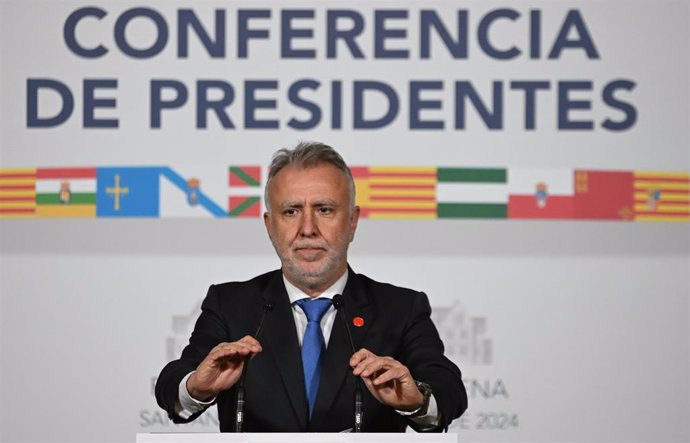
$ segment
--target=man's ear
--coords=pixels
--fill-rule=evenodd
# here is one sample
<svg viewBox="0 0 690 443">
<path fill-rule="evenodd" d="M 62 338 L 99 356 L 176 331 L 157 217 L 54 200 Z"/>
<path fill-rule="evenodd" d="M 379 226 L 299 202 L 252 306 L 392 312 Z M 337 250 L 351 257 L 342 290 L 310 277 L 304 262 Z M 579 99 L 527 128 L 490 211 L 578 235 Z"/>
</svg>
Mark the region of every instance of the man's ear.
<svg viewBox="0 0 690 443">
<path fill-rule="evenodd" d="M 268 235 L 270 240 L 272 240 L 272 236 L 270 220 L 271 215 L 267 210 L 263 215 L 264 224 Z"/>
<path fill-rule="evenodd" d="M 351 243 L 354 239 L 355 234 L 357 227 L 360 214 L 360 207 L 355 205 L 350 216 L 350 228 L 351 230 L 350 241 Z"/>
</svg>

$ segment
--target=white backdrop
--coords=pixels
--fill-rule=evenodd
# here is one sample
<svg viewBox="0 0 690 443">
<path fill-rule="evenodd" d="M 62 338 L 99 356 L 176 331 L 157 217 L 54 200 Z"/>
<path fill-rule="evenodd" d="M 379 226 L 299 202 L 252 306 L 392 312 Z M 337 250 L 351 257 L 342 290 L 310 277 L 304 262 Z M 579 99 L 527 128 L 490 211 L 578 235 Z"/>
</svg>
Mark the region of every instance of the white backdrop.
<svg viewBox="0 0 690 443">
<path fill-rule="evenodd" d="M 315 28 L 315 39 L 298 44 L 319 49 L 316 59 L 288 60 L 278 56 L 281 2 L 96 2 L 1 1 L 0 16 L 0 168 L 165 165 L 194 171 L 220 165 L 266 164 L 275 149 L 302 139 L 323 141 L 339 149 L 349 163 L 359 165 L 442 166 L 690 171 L 688 2 L 640 2 L 394 2 L 354 3 L 366 22 L 361 41 L 368 59 L 354 60 L 344 52 L 333 61 L 323 57 L 324 10 L 346 7 L 335 3 L 300 2 L 299 8 L 315 10 L 316 19 L 299 22 Z M 634 223 L 605 221 L 424 220 L 362 220 L 351 253 L 351 266 L 373 278 L 427 291 L 450 355 L 463 370 L 471 408 L 454 426 L 462 441 L 631 441 L 675 442 L 690 441 L 690 232 L 688 223 Z M 132 441 L 136 432 L 217 430 L 213 414 L 190 426 L 172 426 L 155 404 L 151 391 L 156 374 L 184 342 L 209 283 L 249 278 L 279 265 L 258 219 L 94 219 L 0 219 L 0 440 L 4 442 Z M 538 96 L 536 131 L 525 131 L 522 96 L 505 92 L 504 129 L 491 131 L 469 110 L 466 130 L 452 129 L 453 89 L 428 93 L 427 98 L 443 101 L 442 109 L 423 111 L 424 118 L 447 121 L 445 130 L 414 130 L 408 126 L 406 83 L 411 80 L 471 81 L 485 95 L 493 80 L 593 81 L 593 90 L 573 94 L 592 101 L 592 109 L 572 111 L 573 119 L 595 121 L 592 131 L 558 130 L 555 89 Z M 324 107 L 324 120 L 312 130 L 300 131 L 284 127 L 291 116 L 307 117 L 285 100 L 287 84 L 304 77 L 347 82 L 364 79 L 390 82 L 401 95 L 401 114 L 389 127 L 370 130 L 352 128 L 350 98 L 344 100 L 343 129 L 331 128 L 326 90 L 312 96 Z M 118 90 L 100 91 L 100 97 L 117 97 L 117 108 L 97 111 L 99 118 L 120 118 L 119 129 L 83 128 L 80 97 L 68 122 L 48 129 L 27 126 L 27 78 L 54 78 L 77 92 L 85 78 L 117 78 Z M 142 5 L 158 10 L 169 24 L 171 40 L 159 56 L 140 60 L 122 55 L 113 44 L 113 24 L 124 11 Z M 453 61 L 440 46 L 429 61 L 418 57 L 417 17 L 421 9 L 433 9 L 449 21 L 460 8 L 470 11 L 469 57 Z M 188 59 L 175 55 L 175 12 L 182 8 L 194 9 L 206 25 L 217 7 L 227 12 L 227 56 L 211 60 L 193 40 Z M 496 21 L 490 37 L 497 47 L 527 47 L 530 9 L 542 11 L 542 59 L 495 60 L 482 52 L 474 37 L 481 17 L 498 8 L 514 8 L 522 18 Z M 238 97 L 228 112 L 238 127 L 228 131 L 210 117 L 208 129 L 196 128 L 192 86 L 197 79 L 222 79 L 236 85 Z M 410 59 L 389 60 L 372 57 L 373 9 L 407 9 L 410 19 L 391 22 L 391 27 L 409 29 L 408 39 L 388 41 L 389 48 L 410 48 Z M 280 78 L 280 89 L 263 93 L 279 102 L 276 108 L 257 112 L 262 118 L 280 120 L 280 129 L 244 129 L 242 81 Z M 565 50 L 557 61 L 545 58 L 568 11 L 580 10 L 601 58 L 590 61 L 580 49 Z M 190 102 L 179 110 L 164 112 L 160 130 L 149 125 L 149 80 L 174 78 L 190 86 Z M 637 109 L 637 122 L 625 131 L 613 132 L 599 127 L 602 119 L 622 117 L 601 100 L 602 85 L 620 77 L 635 81 L 636 89 L 619 95 Z M 79 25 L 77 36 L 84 46 L 107 45 L 111 50 L 104 58 L 82 59 L 67 49 L 62 32 L 68 14 L 90 4 L 108 11 L 103 20 L 89 19 Z M 236 57 L 235 16 L 240 8 L 271 9 L 272 18 L 252 25 L 273 32 L 269 39 L 252 41 L 248 59 Z M 143 48 L 155 38 L 145 20 L 133 22 L 129 37 Z M 58 107 L 48 93 L 43 111 L 48 115 Z M 373 113 L 384 105 L 371 103 Z"/>
</svg>

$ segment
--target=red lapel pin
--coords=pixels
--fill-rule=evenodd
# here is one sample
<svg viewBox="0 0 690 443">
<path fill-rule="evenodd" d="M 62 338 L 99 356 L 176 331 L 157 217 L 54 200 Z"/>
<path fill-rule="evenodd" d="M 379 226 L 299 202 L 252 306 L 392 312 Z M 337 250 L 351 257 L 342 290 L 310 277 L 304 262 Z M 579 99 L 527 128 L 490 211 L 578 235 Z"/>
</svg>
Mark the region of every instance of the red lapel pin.
<svg viewBox="0 0 690 443">
<path fill-rule="evenodd" d="M 362 317 L 356 316 L 358 317 L 354 317 L 352 321 L 353 325 L 357 327 L 362 327 L 364 324 L 364 320 Z"/>
</svg>

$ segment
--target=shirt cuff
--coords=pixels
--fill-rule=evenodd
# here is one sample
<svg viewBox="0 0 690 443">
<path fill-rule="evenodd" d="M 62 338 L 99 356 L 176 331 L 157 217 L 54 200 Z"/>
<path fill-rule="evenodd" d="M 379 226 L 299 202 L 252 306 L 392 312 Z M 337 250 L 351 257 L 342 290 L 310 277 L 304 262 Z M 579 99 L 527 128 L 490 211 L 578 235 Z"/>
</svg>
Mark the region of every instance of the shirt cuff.
<svg viewBox="0 0 690 443">
<path fill-rule="evenodd" d="M 432 429 L 438 426 L 441 422 L 437 404 L 432 393 L 429 399 L 429 404 L 427 412 L 425 415 L 413 417 L 405 417 L 413 422 L 419 425 L 424 430 L 428 429 Z"/>
<path fill-rule="evenodd" d="M 178 403 L 176 403 L 175 408 L 177 415 L 184 419 L 187 419 L 194 414 L 204 410 L 215 402 L 215 397 L 206 402 L 200 401 L 193 398 L 188 392 L 186 383 L 189 378 L 195 371 L 192 371 L 183 378 L 178 387 Z"/>
</svg>

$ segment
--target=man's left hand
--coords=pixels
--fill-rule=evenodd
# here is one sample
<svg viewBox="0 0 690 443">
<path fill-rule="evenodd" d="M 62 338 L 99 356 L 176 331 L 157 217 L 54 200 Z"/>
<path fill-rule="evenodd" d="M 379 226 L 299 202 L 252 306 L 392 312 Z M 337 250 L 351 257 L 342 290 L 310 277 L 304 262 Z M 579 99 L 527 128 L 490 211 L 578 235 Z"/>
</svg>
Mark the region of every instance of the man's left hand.
<svg viewBox="0 0 690 443">
<path fill-rule="evenodd" d="M 366 349 L 362 348 L 353 355 L 350 360 L 350 365 L 353 369 L 353 374 L 362 378 L 370 393 L 380 402 L 395 409 L 412 411 L 421 406 L 424 399 L 407 367 L 391 357 L 385 356 L 378 356 Z"/>
</svg>

